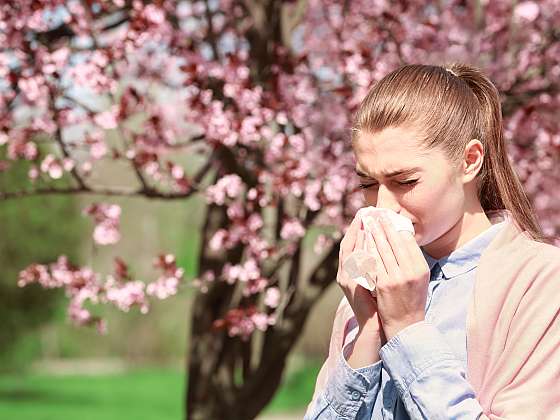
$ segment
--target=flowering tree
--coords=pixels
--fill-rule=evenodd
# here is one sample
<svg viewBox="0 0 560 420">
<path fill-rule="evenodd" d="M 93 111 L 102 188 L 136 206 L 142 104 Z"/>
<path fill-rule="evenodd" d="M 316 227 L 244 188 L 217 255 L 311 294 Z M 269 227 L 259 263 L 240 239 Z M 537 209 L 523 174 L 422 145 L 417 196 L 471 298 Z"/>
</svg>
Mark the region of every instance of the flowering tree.
<svg viewBox="0 0 560 420">
<path fill-rule="evenodd" d="M 281 379 L 287 355 L 298 338 L 310 309 L 336 276 L 338 246 L 345 224 L 361 204 L 352 176 L 353 160 L 348 141 L 351 116 L 371 84 L 399 65 L 412 62 L 438 63 L 456 60 L 484 67 L 502 93 L 509 152 L 547 233 L 556 234 L 560 225 L 559 203 L 552 200 L 553 187 L 558 184 L 560 80 L 560 11 L 556 0 L 515 2 L 395 2 L 356 0 L 264 0 L 148 1 L 132 0 L 23 0 L 0 5 L 0 36 L 4 47 L 0 55 L 0 143 L 9 157 L 0 163 L 3 172 L 17 165 L 28 165 L 34 189 L 0 192 L 2 200 L 40 194 L 90 194 L 104 197 L 134 195 L 173 201 L 201 193 L 208 203 L 199 262 L 200 274 L 193 284 L 199 289 L 192 312 L 186 416 L 192 419 L 252 419 L 271 399 Z M 116 257 L 115 274 L 103 276 L 86 267 L 75 267 L 64 255 L 50 265 L 32 264 L 21 272 L 19 285 L 37 282 L 47 288 L 64 287 L 69 298 L 69 316 L 75 323 L 105 327 L 84 303 L 111 303 L 126 311 L 133 306 L 147 312 L 150 297 L 162 299 L 176 292 L 184 275 L 171 254 L 156 257 L 162 276 L 149 284 L 130 277 L 127 263 Z M 93 240 L 102 246 L 119 242 L 120 207 L 100 201 L 84 210 L 95 222 Z M 129 165 L 138 185 L 126 187 L 96 184 L 91 176 L 100 160 Z M 302 275 L 303 237 L 312 228 L 319 233 L 314 247 L 319 262 L 307 277 Z M 179 155 L 197 155 L 204 162 L 196 167 L 184 167 L 176 161 Z M 119 141 L 110 141 L 107 132 L 117 132 Z"/>
</svg>

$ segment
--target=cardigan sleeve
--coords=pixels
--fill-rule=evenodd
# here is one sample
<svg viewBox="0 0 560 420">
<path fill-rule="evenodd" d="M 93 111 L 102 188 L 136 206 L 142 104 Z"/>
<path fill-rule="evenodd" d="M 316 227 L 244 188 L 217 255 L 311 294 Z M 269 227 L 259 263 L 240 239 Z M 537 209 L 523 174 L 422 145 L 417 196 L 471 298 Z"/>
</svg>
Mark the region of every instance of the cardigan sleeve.
<svg viewBox="0 0 560 420">
<path fill-rule="evenodd" d="M 527 282 L 528 286 L 523 291 L 517 305 L 510 311 L 502 310 L 498 326 L 493 335 L 504 340 L 492 339 L 483 357 L 487 357 L 491 362 L 485 372 L 479 390 L 484 412 L 482 420 L 518 420 L 530 418 L 542 420 L 551 420 L 560 419 L 560 300 L 557 295 L 560 288 L 560 250 L 556 249 L 552 252 L 553 258 L 539 258 L 531 269 L 532 273 L 537 273 Z M 515 293 L 509 293 L 508 300 L 514 299 Z"/>
</svg>

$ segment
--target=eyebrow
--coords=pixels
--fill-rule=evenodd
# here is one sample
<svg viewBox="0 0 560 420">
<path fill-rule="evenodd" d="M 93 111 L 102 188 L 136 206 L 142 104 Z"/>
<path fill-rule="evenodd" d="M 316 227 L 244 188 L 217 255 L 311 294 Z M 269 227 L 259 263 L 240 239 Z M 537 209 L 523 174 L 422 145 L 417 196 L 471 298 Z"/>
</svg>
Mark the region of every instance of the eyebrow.
<svg viewBox="0 0 560 420">
<path fill-rule="evenodd" d="M 400 175 L 406 175 L 421 171 L 421 168 L 417 167 L 401 169 L 398 170 L 385 173 L 384 175 L 389 178 L 394 177 Z M 375 178 L 356 168 L 355 167 L 356 174 L 361 177 L 368 178 Z"/>
</svg>

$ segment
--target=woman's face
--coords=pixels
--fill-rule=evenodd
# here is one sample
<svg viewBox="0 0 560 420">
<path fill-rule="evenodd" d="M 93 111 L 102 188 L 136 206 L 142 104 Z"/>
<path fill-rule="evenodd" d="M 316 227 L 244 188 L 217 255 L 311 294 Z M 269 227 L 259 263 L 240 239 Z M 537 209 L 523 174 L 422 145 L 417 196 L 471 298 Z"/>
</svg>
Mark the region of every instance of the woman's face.
<svg viewBox="0 0 560 420">
<path fill-rule="evenodd" d="M 420 149 L 418 141 L 419 135 L 413 130 L 405 128 L 388 128 L 374 134 L 365 132 L 358 135 L 353 144 L 354 151 L 357 163 L 356 168 L 364 194 L 366 205 L 390 209 L 412 220 L 415 230 L 415 238 L 419 246 L 428 245 L 442 237 L 455 226 L 465 213 L 465 193 L 462 174 L 458 168 L 454 168 L 443 152 L 438 149 L 427 151 Z M 391 176 L 390 172 L 407 171 Z"/>
</svg>

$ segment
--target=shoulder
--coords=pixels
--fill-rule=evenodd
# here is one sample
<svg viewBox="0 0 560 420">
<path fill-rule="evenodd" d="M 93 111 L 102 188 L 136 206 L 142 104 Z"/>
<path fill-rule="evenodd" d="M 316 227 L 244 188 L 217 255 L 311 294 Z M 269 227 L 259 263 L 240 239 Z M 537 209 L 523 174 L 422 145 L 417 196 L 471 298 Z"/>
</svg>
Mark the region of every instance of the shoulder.
<svg viewBox="0 0 560 420">
<path fill-rule="evenodd" d="M 509 261 L 516 270 L 517 274 L 515 281 L 525 290 L 522 300 L 526 303 L 546 302 L 550 305 L 557 306 L 560 302 L 556 297 L 558 287 L 560 284 L 560 248 L 553 245 L 529 239 L 525 239 L 524 244 L 525 248 L 516 253 L 514 261 Z"/>
<path fill-rule="evenodd" d="M 529 303 L 535 299 L 540 300 L 550 295 L 551 300 L 556 295 L 555 291 L 560 283 L 560 248 L 552 245 L 534 240 L 527 235 L 523 234 L 510 238 L 502 239 L 492 250 L 486 252 L 479 265 L 479 274 L 480 280 L 476 284 L 475 290 L 477 297 L 483 300 L 491 299 L 501 302 L 507 301 L 514 306 L 524 303 Z"/>
<path fill-rule="evenodd" d="M 517 270 L 540 268 L 547 266 L 555 266 L 560 267 L 560 248 L 553 245 L 535 240 L 530 237 L 525 232 L 518 236 L 508 243 L 502 243 L 497 247 L 488 253 L 494 267 L 501 265 L 508 267 L 513 267 Z"/>
<path fill-rule="evenodd" d="M 529 262 L 536 265 L 540 268 L 553 268 L 555 267 L 560 269 L 560 248 L 556 246 L 547 243 L 541 242 L 531 239 L 526 239 L 521 242 L 523 248 L 517 252 L 526 253 Z"/>
</svg>

